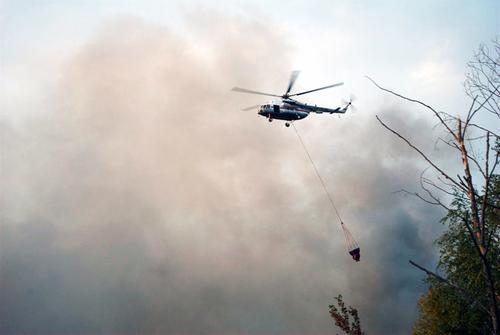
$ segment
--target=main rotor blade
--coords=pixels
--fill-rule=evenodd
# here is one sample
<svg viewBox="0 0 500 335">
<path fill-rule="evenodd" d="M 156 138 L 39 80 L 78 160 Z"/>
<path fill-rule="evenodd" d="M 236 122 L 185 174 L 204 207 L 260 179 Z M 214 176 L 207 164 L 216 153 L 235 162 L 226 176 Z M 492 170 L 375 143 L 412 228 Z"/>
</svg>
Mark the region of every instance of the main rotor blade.
<svg viewBox="0 0 500 335">
<path fill-rule="evenodd" d="M 237 87 L 233 87 L 232 90 L 232 91 L 244 93 L 248 93 L 261 95 L 277 97 L 282 97 L 279 95 L 272 94 L 256 91 L 250 90 L 242 88 Z"/>
<path fill-rule="evenodd" d="M 290 78 L 288 87 L 286 91 L 285 96 L 289 93 L 294 85 L 295 82 L 297 78 L 300 73 L 300 71 L 293 71 Z"/>
<path fill-rule="evenodd" d="M 248 107 L 247 107 L 241 110 L 244 111 L 248 111 L 256 108 L 261 106 L 261 104 L 257 104 L 259 105 L 255 105 Z"/>
<path fill-rule="evenodd" d="M 290 96 L 296 96 L 305 94 L 317 91 L 334 87 L 343 85 L 345 83 L 341 82 L 339 83 L 334 84 L 319 88 L 311 90 L 298 93 L 289 95 Z"/>
</svg>

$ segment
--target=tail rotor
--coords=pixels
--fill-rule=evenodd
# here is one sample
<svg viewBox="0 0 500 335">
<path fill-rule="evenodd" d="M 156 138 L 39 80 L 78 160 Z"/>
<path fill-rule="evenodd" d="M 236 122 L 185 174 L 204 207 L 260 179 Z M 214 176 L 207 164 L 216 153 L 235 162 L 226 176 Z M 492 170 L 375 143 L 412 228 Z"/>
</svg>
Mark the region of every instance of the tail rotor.
<svg viewBox="0 0 500 335">
<path fill-rule="evenodd" d="M 356 99 L 356 96 L 352 94 L 350 94 L 349 99 L 350 100 L 342 99 L 342 104 L 344 105 L 344 109 L 347 111 L 349 109 L 350 109 L 354 112 L 358 111 L 357 110 L 357 108 L 353 104 Z"/>
</svg>

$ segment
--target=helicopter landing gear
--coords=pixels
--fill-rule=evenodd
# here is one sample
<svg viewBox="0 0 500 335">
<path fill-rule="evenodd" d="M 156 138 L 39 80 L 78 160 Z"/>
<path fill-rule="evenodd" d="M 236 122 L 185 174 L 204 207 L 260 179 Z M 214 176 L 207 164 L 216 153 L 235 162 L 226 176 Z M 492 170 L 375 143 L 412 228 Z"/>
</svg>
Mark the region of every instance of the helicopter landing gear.
<svg viewBox="0 0 500 335">
<path fill-rule="evenodd" d="M 288 122 L 286 122 L 285 125 L 286 127 L 290 127 L 290 123 Z"/>
</svg>

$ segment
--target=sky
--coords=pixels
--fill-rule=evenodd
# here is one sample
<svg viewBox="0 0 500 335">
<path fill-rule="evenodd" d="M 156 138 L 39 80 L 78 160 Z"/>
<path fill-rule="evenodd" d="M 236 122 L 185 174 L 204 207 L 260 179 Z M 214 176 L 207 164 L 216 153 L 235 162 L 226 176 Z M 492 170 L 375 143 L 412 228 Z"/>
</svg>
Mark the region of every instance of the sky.
<svg viewBox="0 0 500 335">
<path fill-rule="evenodd" d="M 0 1 L 0 168 L 0 334 L 330 334 L 337 331 L 327 309 L 338 294 L 358 309 L 367 334 L 409 334 L 416 318 L 418 297 L 425 292 L 424 275 L 408 264 L 409 258 L 433 269 L 439 257 L 432 243 L 440 234 L 443 211 L 396 191 L 403 189 L 418 190 L 418 180 L 427 164 L 377 123 L 375 114 L 400 130 L 444 166 L 453 170 L 459 161 L 435 141 L 441 132 L 429 112 L 381 92 L 364 77 L 368 75 L 381 84 L 453 114 L 466 113 L 469 101 L 463 91 L 464 74 L 475 49 L 500 34 L 500 5 L 494 1 L 371 1 L 280 1 Z M 305 96 L 305 102 L 337 107 L 353 93 L 356 109 L 339 116 L 312 115 L 296 124 L 345 222 L 361 246 L 361 262 L 354 263 L 345 250 L 341 228 L 295 134 L 280 122 L 269 122 L 243 107 L 266 102 L 265 98 L 231 92 L 233 85 L 279 94 L 285 90 L 291 70 L 302 70 L 294 90 L 305 90 L 341 81 L 345 86 Z"/>
</svg>

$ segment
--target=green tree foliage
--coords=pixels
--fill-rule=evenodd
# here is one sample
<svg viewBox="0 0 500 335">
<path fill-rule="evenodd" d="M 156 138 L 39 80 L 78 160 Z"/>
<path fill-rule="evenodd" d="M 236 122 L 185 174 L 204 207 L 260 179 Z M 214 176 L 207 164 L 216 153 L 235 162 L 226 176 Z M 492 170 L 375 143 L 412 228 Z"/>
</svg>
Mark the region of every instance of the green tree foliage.
<svg viewBox="0 0 500 335">
<path fill-rule="evenodd" d="M 488 294 L 483 277 L 483 266 L 473 239 L 463 220 L 468 216 L 467 200 L 457 193 L 448 214 L 442 221 L 448 228 L 436 242 L 440 252 L 439 268 L 445 273 L 448 280 L 464 291 L 460 291 L 445 283 L 440 282 L 430 276 L 427 280 L 430 289 L 419 301 L 419 307 L 420 315 L 414 327 L 414 335 L 455 334 L 483 334 L 491 332 L 489 328 L 489 317 L 487 311 L 481 306 L 488 306 Z M 492 266 L 494 277 L 500 279 L 500 211 L 498 207 L 500 203 L 500 176 L 495 175 L 490 186 L 488 201 L 493 206 L 489 206 L 486 213 L 488 232 L 487 242 L 489 247 L 487 256 Z M 495 285 L 497 292 L 500 287 L 500 283 L 497 279 Z"/>
</svg>

